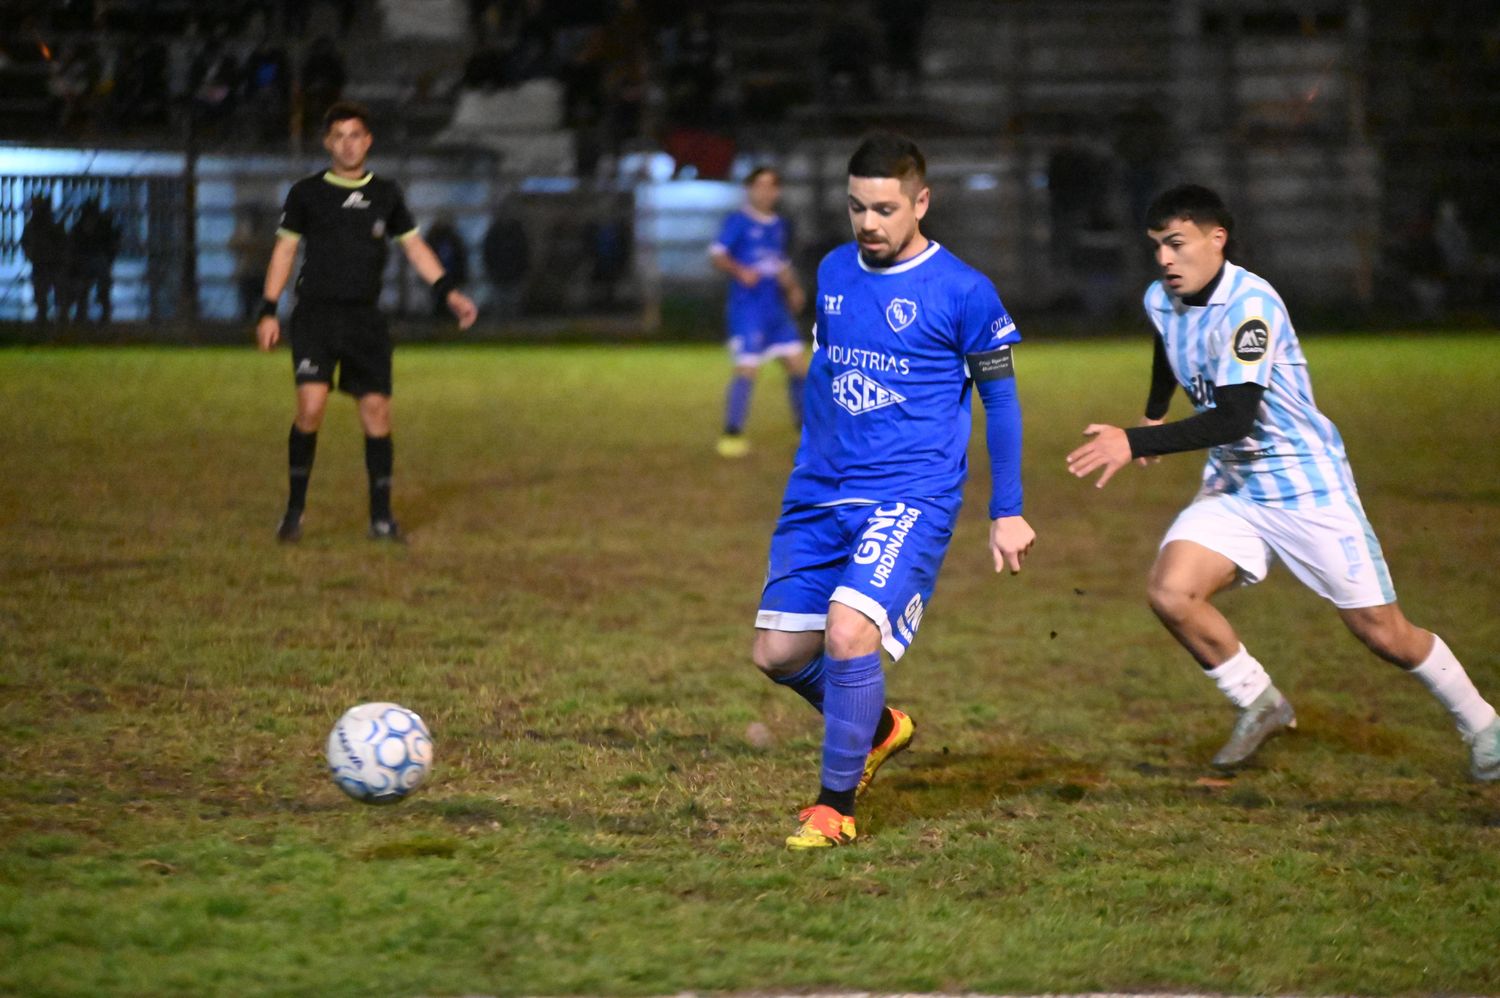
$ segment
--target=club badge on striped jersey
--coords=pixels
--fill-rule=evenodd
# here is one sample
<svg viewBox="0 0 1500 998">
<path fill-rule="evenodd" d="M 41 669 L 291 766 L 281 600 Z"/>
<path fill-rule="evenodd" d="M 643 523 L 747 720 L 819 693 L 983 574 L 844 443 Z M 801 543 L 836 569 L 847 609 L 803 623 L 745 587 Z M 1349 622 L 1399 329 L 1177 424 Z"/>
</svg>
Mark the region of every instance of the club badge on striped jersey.
<svg viewBox="0 0 1500 998">
<path fill-rule="evenodd" d="M 1254 364 L 1263 360 L 1267 353 L 1269 341 L 1269 328 L 1263 320 L 1257 317 L 1245 320 L 1236 330 L 1233 337 L 1233 350 L 1235 358 L 1243 363 Z"/>
</svg>

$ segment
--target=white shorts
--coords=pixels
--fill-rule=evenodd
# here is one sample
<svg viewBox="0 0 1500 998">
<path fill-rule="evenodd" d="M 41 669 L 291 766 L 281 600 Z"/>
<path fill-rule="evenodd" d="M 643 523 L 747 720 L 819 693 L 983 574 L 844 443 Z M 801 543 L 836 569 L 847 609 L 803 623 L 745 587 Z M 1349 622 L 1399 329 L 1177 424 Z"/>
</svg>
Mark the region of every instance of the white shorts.
<svg viewBox="0 0 1500 998">
<path fill-rule="evenodd" d="M 1173 541 L 1190 541 L 1226 556 L 1240 569 L 1236 585 L 1252 585 L 1263 580 L 1274 560 L 1280 559 L 1304 585 L 1344 610 L 1395 603 L 1394 587 L 1379 544 L 1356 496 L 1337 499 L 1330 506 L 1307 509 L 1288 509 L 1265 506 L 1230 494 L 1202 494 L 1176 518 L 1161 542 L 1163 547 Z"/>
</svg>

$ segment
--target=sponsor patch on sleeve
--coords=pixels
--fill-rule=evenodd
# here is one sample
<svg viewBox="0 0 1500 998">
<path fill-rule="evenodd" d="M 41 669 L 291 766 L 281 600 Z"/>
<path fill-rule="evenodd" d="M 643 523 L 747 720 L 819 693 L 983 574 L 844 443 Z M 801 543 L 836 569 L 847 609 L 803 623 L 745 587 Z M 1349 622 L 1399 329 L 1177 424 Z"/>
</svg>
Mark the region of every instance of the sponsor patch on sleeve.
<svg viewBox="0 0 1500 998">
<path fill-rule="evenodd" d="M 967 354 L 965 359 L 971 376 L 975 382 L 991 381 L 1014 377 L 1013 361 L 1011 348 L 1007 345 L 988 352 Z"/>
<path fill-rule="evenodd" d="M 1264 359 L 1268 351 L 1269 339 L 1269 328 L 1261 318 L 1255 317 L 1247 319 L 1235 330 L 1233 338 L 1233 352 L 1236 359 L 1244 364 L 1255 364 Z"/>
</svg>

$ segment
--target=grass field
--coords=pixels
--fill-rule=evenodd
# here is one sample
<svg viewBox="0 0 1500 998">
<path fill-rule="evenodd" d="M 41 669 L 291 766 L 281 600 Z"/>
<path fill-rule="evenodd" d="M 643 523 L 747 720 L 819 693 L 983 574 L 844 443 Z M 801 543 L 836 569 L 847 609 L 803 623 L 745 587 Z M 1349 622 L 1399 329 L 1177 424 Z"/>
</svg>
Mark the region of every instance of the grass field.
<svg viewBox="0 0 1500 998">
<path fill-rule="evenodd" d="M 827 855 L 788 855 L 780 844 L 815 787 L 820 724 L 795 696 L 762 680 L 746 656 L 766 545 L 792 449 L 779 376 L 769 374 L 757 397 L 752 458 L 727 464 L 712 455 L 725 363 L 713 348 L 405 348 L 397 352 L 397 511 L 412 537 L 404 550 L 365 541 L 362 453 L 351 405 L 337 398 L 321 436 L 304 543 L 276 546 L 291 395 L 285 354 L 133 348 L 0 351 L 0 760 L 0 993 L 20 995 L 652 995 L 690 990 L 1069 991 L 1140 990 L 1325 994 L 1500 993 L 1500 789 L 1468 782 L 1466 749 L 1428 694 L 1349 639 L 1330 610 L 1283 574 L 1222 604 L 1298 708 L 1302 726 L 1233 781 L 1204 780 L 1233 712 L 1145 608 L 1142 579 L 1159 536 L 1198 479 L 1196 455 L 1124 472 L 1101 493 L 1066 476 L 1062 459 L 1087 421 L 1134 421 L 1146 391 L 1149 343 L 1027 344 L 1017 356 L 1028 430 L 1028 515 L 1040 538 L 1023 576 L 994 577 L 984 545 L 984 483 L 976 483 L 919 641 L 889 677 L 890 697 L 919 718 L 916 746 L 884 773 L 862 808 L 859 845 Z M 1490 698 L 1500 697 L 1499 481 L 1490 454 L 1500 400 L 1500 338 L 1385 335 L 1309 342 L 1320 403 L 1339 422 L 1409 615 L 1445 635 Z M 437 737 L 438 771 L 422 793 L 394 808 L 366 808 L 344 799 L 323 772 L 323 740 L 342 709 L 368 699 L 395 699 L 423 713 Z M 744 734 L 758 720 L 774 734 L 764 749 Z"/>
</svg>

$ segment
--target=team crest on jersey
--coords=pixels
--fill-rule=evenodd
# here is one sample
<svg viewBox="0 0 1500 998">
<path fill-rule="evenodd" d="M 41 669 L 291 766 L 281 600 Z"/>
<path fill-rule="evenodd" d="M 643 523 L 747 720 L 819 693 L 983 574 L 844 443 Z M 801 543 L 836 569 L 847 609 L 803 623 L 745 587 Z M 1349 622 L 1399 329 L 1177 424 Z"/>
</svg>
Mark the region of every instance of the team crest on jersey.
<svg viewBox="0 0 1500 998">
<path fill-rule="evenodd" d="M 917 315 L 917 303 L 911 300 L 902 298 L 895 298 L 889 303 L 886 310 L 886 316 L 888 323 L 895 332 L 899 332 L 911 325 Z"/>
<path fill-rule="evenodd" d="M 1269 340 L 1269 330 L 1265 322 L 1259 318 L 1250 318 L 1241 324 L 1234 333 L 1233 344 L 1234 355 L 1241 363 L 1252 364 L 1260 362 L 1266 356 Z"/>
<path fill-rule="evenodd" d="M 372 237 L 378 239 L 384 236 L 386 229 L 386 224 L 384 219 L 376 219 L 372 226 Z"/>
<path fill-rule="evenodd" d="M 846 371 L 832 380 L 831 385 L 834 400 L 851 414 L 858 415 L 906 401 L 905 397 L 882 385 L 857 369 Z"/>
</svg>

